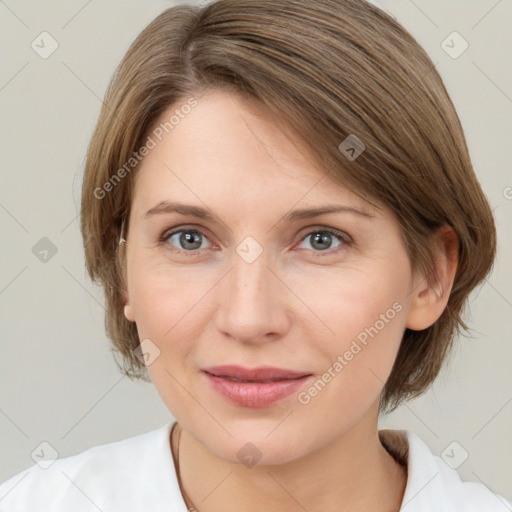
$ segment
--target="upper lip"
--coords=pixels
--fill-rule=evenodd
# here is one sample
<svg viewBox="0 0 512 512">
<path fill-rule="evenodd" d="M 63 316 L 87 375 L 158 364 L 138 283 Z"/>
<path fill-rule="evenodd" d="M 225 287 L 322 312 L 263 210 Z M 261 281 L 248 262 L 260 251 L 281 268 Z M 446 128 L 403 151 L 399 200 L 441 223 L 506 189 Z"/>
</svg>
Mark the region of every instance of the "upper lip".
<svg viewBox="0 0 512 512">
<path fill-rule="evenodd" d="M 207 373 L 220 377 L 226 377 L 244 380 L 258 381 L 273 380 L 281 380 L 292 379 L 302 377 L 307 375 L 311 375 L 311 373 L 273 367 L 268 367 L 246 368 L 234 365 L 224 365 L 205 368 L 202 369 Z"/>
</svg>

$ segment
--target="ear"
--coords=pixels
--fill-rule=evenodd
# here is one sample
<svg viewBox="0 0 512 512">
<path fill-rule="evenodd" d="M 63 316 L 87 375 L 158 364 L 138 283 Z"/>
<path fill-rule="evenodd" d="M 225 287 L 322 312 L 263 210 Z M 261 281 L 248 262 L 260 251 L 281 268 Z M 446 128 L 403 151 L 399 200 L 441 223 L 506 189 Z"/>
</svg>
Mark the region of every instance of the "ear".
<svg viewBox="0 0 512 512">
<path fill-rule="evenodd" d="M 122 299 L 124 304 L 124 315 L 128 321 L 133 322 L 135 321 L 133 310 L 132 308 L 129 304 L 129 299 L 128 294 L 124 280 L 124 278 L 122 278 L 121 283 L 121 287 Z"/>
<path fill-rule="evenodd" d="M 131 306 L 127 304 L 127 305 L 124 306 L 124 314 L 127 320 L 131 322 L 134 322 L 135 320 L 134 313 L 133 315 L 133 310 Z"/>
<path fill-rule="evenodd" d="M 123 276 L 121 280 L 121 282 L 122 298 L 125 305 L 124 306 L 124 315 L 127 320 L 131 322 L 135 322 L 135 318 L 133 310 L 129 303 L 129 298 L 128 293 L 125 282 L 125 276 Z"/>
<path fill-rule="evenodd" d="M 430 277 L 419 273 L 415 275 L 413 282 L 412 295 L 407 316 L 406 327 L 412 330 L 424 330 L 433 324 L 441 315 L 446 307 L 453 285 L 458 263 L 459 241 L 451 226 L 443 226 L 434 233 L 432 242 L 434 246 L 435 270 Z"/>
<path fill-rule="evenodd" d="M 121 279 L 121 285 L 123 300 L 125 304 L 124 309 L 124 315 L 127 320 L 131 322 L 135 322 L 135 318 L 132 307 L 128 304 L 129 300 L 128 297 L 128 293 L 126 283 L 126 274 L 124 270 L 127 268 L 125 267 L 121 271 L 122 276 Z M 121 247 L 121 241 L 123 240 L 124 224 L 124 220 L 119 231 L 120 232 L 116 232 L 116 236 L 119 240 L 119 247 Z M 120 263 L 121 265 L 124 263 Z"/>
</svg>

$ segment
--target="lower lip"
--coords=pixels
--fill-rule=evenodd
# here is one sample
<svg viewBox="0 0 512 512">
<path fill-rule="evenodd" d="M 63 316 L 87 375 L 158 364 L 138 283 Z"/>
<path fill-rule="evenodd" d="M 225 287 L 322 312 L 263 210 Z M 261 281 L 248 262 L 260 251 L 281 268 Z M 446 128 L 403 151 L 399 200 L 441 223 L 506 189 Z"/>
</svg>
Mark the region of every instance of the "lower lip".
<svg viewBox="0 0 512 512">
<path fill-rule="evenodd" d="M 246 407 L 259 408 L 271 405 L 298 391 L 303 384 L 314 376 L 308 375 L 300 378 L 258 383 L 234 381 L 219 377 L 203 372 L 206 376 L 214 389 L 234 404 Z"/>
</svg>

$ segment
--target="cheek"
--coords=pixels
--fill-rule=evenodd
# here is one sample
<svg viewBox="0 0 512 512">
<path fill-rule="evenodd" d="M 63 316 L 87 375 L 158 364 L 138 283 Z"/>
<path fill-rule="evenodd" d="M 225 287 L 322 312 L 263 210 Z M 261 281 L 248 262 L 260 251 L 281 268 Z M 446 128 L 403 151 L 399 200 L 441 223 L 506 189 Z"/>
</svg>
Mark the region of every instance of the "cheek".
<svg viewBox="0 0 512 512">
<path fill-rule="evenodd" d="M 206 299 L 205 295 L 214 285 L 216 280 L 207 269 L 194 271 L 183 267 L 170 268 L 169 264 L 162 256 L 152 257 L 134 251 L 128 262 L 128 283 L 129 297 L 135 316 L 138 333 L 141 340 L 148 338 L 155 342 L 162 352 L 163 359 L 169 359 L 176 366 L 176 356 L 189 350 L 190 341 L 197 338 L 204 327 L 201 322 L 201 315 Z"/>
<path fill-rule="evenodd" d="M 158 356 L 147 367 L 148 373 L 163 401 L 175 417 L 187 417 L 191 408 L 196 405 L 190 397 L 187 377 L 188 360 L 193 358 L 194 340 L 199 339 L 204 328 L 202 314 L 206 292 L 213 286 L 207 276 L 180 269 L 170 269 L 159 263 L 155 265 L 153 261 L 134 255 L 129 270 L 129 285 L 130 298 L 135 315 L 138 334 L 140 340 L 150 339 L 159 350 Z"/>
<path fill-rule="evenodd" d="M 189 281 L 185 287 L 178 280 L 166 281 L 149 278 L 142 281 L 133 287 L 134 295 L 133 305 L 140 337 L 155 339 L 168 345 L 170 340 L 186 339 L 192 336 L 198 325 L 194 318 L 200 308 L 200 301 L 204 295 L 204 291 L 193 287 L 193 282 Z M 185 330 L 189 331 L 188 335 Z"/>
<path fill-rule="evenodd" d="M 407 272 L 394 269 L 383 261 L 362 270 L 354 268 L 339 274 L 330 275 L 330 279 L 316 278 L 315 289 L 323 292 L 305 296 L 304 300 L 329 329 L 321 329 L 325 334 L 320 338 L 316 336 L 315 348 L 321 353 L 325 368 L 318 369 L 328 373 L 325 378 L 332 393 L 344 400 L 350 401 L 372 399 L 379 393 L 390 373 L 399 348 L 405 327 L 406 302 L 410 277 Z M 405 264 L 401 268 L 406 269 L 409 267 Z M 303 286 L 303 290 L 312 289 Z"/>
<path fill-rule="evenodd" d="M 395 271 L 384 261 L 377 261 L 373 265 L 345 268 L 335 271 L 318 272 L 300 280 L 300 297 L 308 305 L 319 321 L 315 322 L 316 328 L 320 327 L 326 346 L 336 345 L 341 348 L 359 335 L 364 340 L 366 330 L 373 326 L 386 337 L 392 332 L 399 333 L 402 327 L 403 319 L 399 313 L 404 310 L 410 278 L 407 272 Z M 376 330 L 370 329 L 374 335 Z"/>
</svg>

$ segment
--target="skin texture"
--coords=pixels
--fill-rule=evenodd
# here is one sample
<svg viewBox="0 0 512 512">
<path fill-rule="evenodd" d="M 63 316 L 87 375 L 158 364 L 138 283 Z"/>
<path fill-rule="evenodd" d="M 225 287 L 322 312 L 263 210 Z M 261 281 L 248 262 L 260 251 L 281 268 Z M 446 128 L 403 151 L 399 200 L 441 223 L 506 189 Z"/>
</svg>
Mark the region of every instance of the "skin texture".
<svg viewBox="0 0 512 512">
<path fill-rule="evenodd" d="M 198 105 L 145 157 L 137 174 L 127 240 L 126 319 L 136 322 L 140 340 L 150 339 L 161 353 L 147 366 L 157 391 L 181 427 L 180 470 L 183 487 L 199 511 L 266 510 L 272 503 L 272 510 L 399 510 L 406 482 L 406 472 L 380 444 L 377 432 L 379 395 L 389 375 L 405 328 L 424 329 L 437 320 L 446 305 L 456 269 L 457 239 L 449 227 L 439 232 L 434 240 L 439 247 L 438 268 L 441 281 L 431 288 L 423 275 L 412 272 L 397 222 L 387 209 L 374 209 L 352 192 L 332 182 L 296 142 L 284 134 L 258 104 L 218 90 L 198 97 Z M 227 363 L 248 367 L 273 366 L 307 372 L 320 377 L 367 327 L 373 326 L 397 302 L 401 308 L 309 403 L 301 404 L 296 393 L 264 409 L 235 406 L 212 389 L 200 368 Z M 211 209 L 217 218 L 213 221 L 172 213 L 157 214 L 145 219 L 143 214 L 164 199 Z M 364 210 L 373 217 L 343 212 L 294 221 L 282 220 L 292 209 L 339 204 Z M 200 250 L 189 249 L 178 234 L 159 243 L 160 237 L 172 228 L 197 229 L 202 233 Z M 235 251 L 245 237 L 253 237 L 264 251 L 250 264 Z M 252 468 L 240 463 L 237 453 L 249 441 L 261 451 L 261 459 Z M 323 250 L 313 237 L 327 228 L 347 234 L 350 244 L 331 236 Z M 174 104 L 161 117 L 166 120 L 176 108 Z"/>
</svg>

